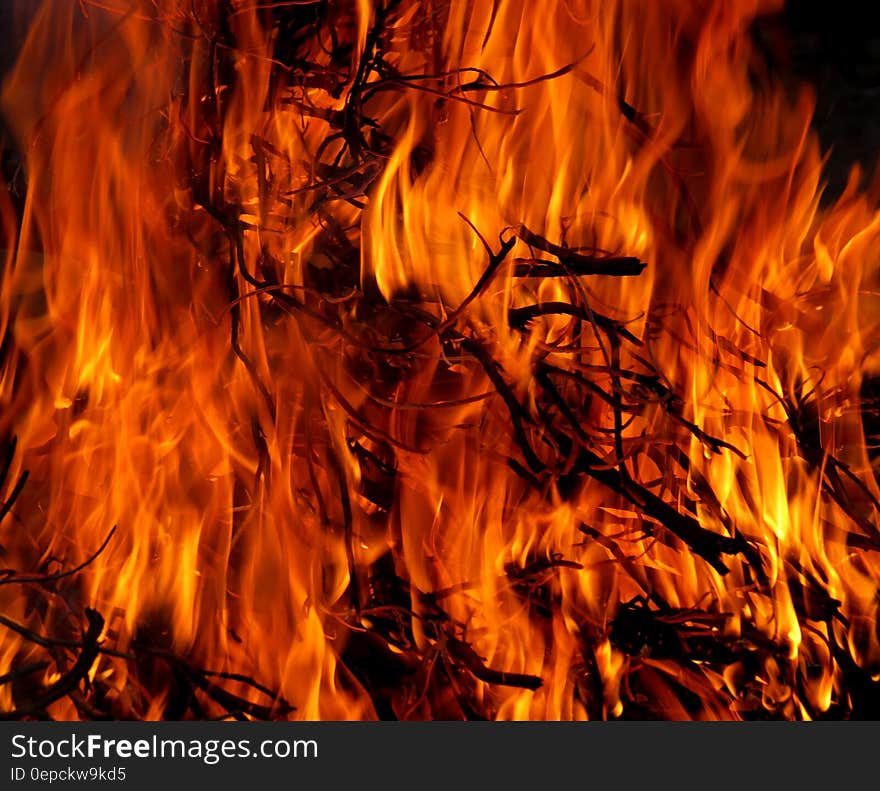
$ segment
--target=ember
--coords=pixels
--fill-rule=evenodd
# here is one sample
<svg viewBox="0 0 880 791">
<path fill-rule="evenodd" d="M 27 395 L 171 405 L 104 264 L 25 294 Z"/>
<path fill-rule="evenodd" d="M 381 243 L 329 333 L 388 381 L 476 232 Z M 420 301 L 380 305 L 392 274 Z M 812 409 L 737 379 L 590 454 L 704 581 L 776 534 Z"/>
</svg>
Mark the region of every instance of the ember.
<svg viewBox="0 0 880 791">
<path fill-rule="evenodd" d="M 821 205 L 823 173 L 810 90 L 777 80 L 750 32 L 757 17 L 781 10 L 781 0 L 553 0 L 380 0 L 46 0 L 1 93 L 3 113 L 25 164 L 0 197 L 0 404 L 0 716 L 7 718 L 258 719 L 837 719 L 880 714 L 878 487 L 865 427 L 877 426 L 880 191 L 854 175 L 836 203 Z"/>
</svg>

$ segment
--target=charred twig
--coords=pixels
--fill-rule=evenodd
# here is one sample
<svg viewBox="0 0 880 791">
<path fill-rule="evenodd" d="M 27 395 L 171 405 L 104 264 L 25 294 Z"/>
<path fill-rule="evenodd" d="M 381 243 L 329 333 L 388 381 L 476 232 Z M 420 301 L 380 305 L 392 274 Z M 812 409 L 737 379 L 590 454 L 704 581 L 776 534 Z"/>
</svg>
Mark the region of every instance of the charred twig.
<svg viewBox="0 0 880 791">
<path fill-rule="evenodd" d="M 531 231 L 523 224 L 516 228 L 517 235 L 528 245 L 558 258 L 564 272 L 568 270 L 567 274 L 587 275 L 638 276 L 647 265 L 634 256 L 609 256 L 597 257 L 584 254 L 580 249 L 564 247 L 553 243 L 537 233 Z M 551 267 L 548 262 L 542 262 L 543 266 Z"/>
<path fill-rule="evenodd" d="M 37 714 L 45 710 L 47 706 L 71 693 L 85 679 L 99 653 L 98 639 L 104 627 L 104 619 L 96 610 L 85 609 L 88 627 L 83 636 L 80 652 L 74 664 L 68 672 L 47 688 L 40 695 L 25 706 L 9 712 L 0 712 L 0 719 L 10 720 L 19 719 Z"/>
<path fill-rule="evenodd" d="M 86 568 L 95 561 L 106 548 L 118 528 L 115 525 L 109 532 L 107 536 L 97 550 L 83 562 L 69 570 L 52 574 L 36 575 L 24 576 L 16 575 L 0 578 L 0 585 L 13 584 L 23 584 L 32 583 L 45 585 L 63 578 L 73 576 Z"/>
<path fill-rule="evenodd" d="M 511 238 L 501 244 L 500 250 L 496 253 L 492 252 L 487 243 L 482 238 L 473 224 L 469 219 L 459 212 L 459 215 L 481 239 L 490 257 L 489 264 L 471 291 L 459 305 L 456 309 L 451 312 L 436 328 L 437 334 L 442 334 L 448 327 L 452 326 L 465 309 L 476 299 L 492 279 L 500 266 L 504 261 L 508 254 L 515 244 L 515 238 Z"/>
<path fill-rule="evenodd" d="M 26 469 L 21 474 L 6 499 L 0 503 L 0 521 L 2 521 L 9 512 L 20 495 L 26 483 L 29 474 Z M 0 469 L 0 489 L 5 486 L 14 457 L 17 444 L 17 437 L 13 437 L 6 445 L 6 451 L 2 466 Z"/>
<path fill-rule="evenodd" d="M 40 672 L 50 667 L 51 663 L 47 661 L 38 661 L 23 665 L 7 673 L 0 675 L 0 686 L 12 682 L 21 677 Z"/>
<path fill-rule="evenodd" d="M 462 348 L 480 362 L 481 366 L 501 397 L 508 409 L 513 425 L 514 438 L 532 472 L 539 472 L 545 469 L 545 465 L 536 455 L 526 434 L 524 426 L 530 419 L 504 378 L 501 367 L 491 356 L 486 349 L 479 341 L 469 338 L 461 338 L 460 343 Z"/>
<path fill-rule="evenodd" d="M 518 687 L 534 691 L 542 686 L 542 679 L 538 676 L 494 670 L 486 666 L 485 662 L 469 644 L 451 635 L 445 635 L 445 646 L 450 656 L 459 662 L 476 678 L 486 683 L 507 686 Z"/>
<path fill-rule="evenodd" d="M 611 467 L 592 452 L 583 448 L 571 472 L 562 478 L 561 487 L 563 491 L 569 490 L 577 476 L 585 474 L 621 495 L 647 515 L 656 520 L 684 542 L 691 550 L 704 559 L 719 573 L 726 574 L 729 570 L 720 557 L 724 554 L 735 554 L 747 551 L 748 545 L 741 536 L 726 537 L 705 528 L 694 518 L 679 512 L 655 494 L 636 482 L 626 473 Z"/>
<path fill-rule="evenodd" d="M 538 317 L 548 315 L 568 315 L 594 324 L 607 333 L 614 333 L 618 334 L 636 346 L 641 345 L 641 341 L 627 329 L 623 324 L 594 311 L 585 309 L 570 303 L 553 301 L 516 308 L 511 308 L 508 312 L 508 320 L 511 327 L 518 329 L 524 329 L 528 323 Z"/>
<path fill-rule="evenodd" d="M 841 475 L 855 485 L 876 513 L 880 513 L 880 501 L 860 478 L 844 463 L 823 448 L 818 429 L 818 415 L 811 419 L 807 414 L 809 410 L 815 411 L 815 405 L 808 404 L 805 398 L 794 401 L 781 396 L 764 380 L 756 378 L 755 382 L 773 396 L 782 407 L 803 458 L 815 469 L 823 469 L 825 483 L 824 488 L 831 498 L 859 525 L 868 533 L 875 546 L 880 546 L 880 532 L 877 525 L 856 509 L 851 499 L 847 494 Z"/>
</svg>

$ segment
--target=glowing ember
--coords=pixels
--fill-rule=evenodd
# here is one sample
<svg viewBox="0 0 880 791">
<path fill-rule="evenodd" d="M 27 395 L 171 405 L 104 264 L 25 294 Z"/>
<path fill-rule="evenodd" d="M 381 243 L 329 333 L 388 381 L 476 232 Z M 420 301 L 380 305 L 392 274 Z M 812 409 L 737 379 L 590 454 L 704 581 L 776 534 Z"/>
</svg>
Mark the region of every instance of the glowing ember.
<svg viewBox="0 0 880 791">
<path fill-rule="evenodd" d="M 6 439 L 0 534 L 7 574 L 0 578 L 0 709 L 15 716 L 174 718 L 795 718 L 842 717 L 878 711 L 878 493 L 862 427 L 862 382 L 879 371 L 880 220 L 876 198 L 852 185 L 833 207 L 819 209 L 822 161 L 810 126 L 812 99 L 773 82 L 751 42 L 749 25 L 781 2 L 430 0 L 260 2 L 256 0 L 53 0 L 41 8 L 3 93 L 3 109 L 25 158 L 28 191 L 22 206 L 4 193 L 0 315 L 0 438 Z"/>
</svg>

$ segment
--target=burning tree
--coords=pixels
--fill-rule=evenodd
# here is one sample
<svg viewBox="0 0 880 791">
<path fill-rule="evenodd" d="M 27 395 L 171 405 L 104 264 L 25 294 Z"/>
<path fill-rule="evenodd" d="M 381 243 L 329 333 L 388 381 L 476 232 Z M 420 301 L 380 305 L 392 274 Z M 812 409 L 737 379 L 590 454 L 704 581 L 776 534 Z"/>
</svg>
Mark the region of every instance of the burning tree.
<svg viewBox="0 0 880 791">
<path fill-rule="evenodd" d="M 48 0 L 37 14 L 3 94 L 3 110 L 25 161 L 1 204 L 5 255 L 0 286 L 3 575 L 0 579 L 0 708 L 6 717 L 97 718 L 839 718 L 877 713 L 878 495 L 864 425 L 877 358 L 878 194 L 854 177 L 836 204 L 820 208 L 822 160 L 811 126 L 812 96 L 775 79 L 748 30 L 780 2 L 521 0 L 278 0 Z"/>
</svg>

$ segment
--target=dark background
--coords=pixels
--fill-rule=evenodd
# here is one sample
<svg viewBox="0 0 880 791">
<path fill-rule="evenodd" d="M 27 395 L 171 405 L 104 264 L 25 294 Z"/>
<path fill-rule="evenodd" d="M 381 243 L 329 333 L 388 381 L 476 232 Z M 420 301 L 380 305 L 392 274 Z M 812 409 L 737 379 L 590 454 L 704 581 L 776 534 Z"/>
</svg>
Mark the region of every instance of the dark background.
<svg viewBox="0 0 880 791">
<path fill-rule="evenodd" d="M 814 84 L 818 98 L 813 127 L 818 131 L 823 151 L 829 154 L 826 176 L 829 184 L 827 198 L 832 198 L 843 189 L 852 163 L 860 162 L 868 173 L 874 172 L 880 147 L 880 26 L 876 23 L 877 3 L 851 0 L 789 0 L 784 13 L 773 19 L 764 20 L 756 26 L 755 33 L 759 43 L 773 44 L 781 39 L 783 48 L 778 66 L 790 76 Z"/>
</svg>

